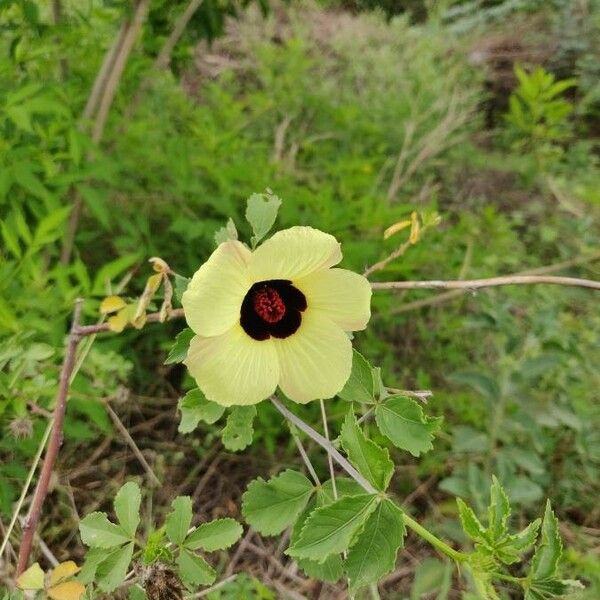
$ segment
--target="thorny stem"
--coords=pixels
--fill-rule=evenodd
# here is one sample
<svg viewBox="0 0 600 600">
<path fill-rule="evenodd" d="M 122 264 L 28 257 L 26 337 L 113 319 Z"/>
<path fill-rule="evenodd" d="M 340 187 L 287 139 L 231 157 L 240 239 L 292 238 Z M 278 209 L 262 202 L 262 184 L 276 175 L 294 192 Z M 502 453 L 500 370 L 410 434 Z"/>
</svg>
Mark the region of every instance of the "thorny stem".
<svg viewBox="0 0 600 600">
<path fill-rule="evenodd" d="M 71 375 L 75 366 L 77 346 L 81 338 L 77 332 L 82 306 L 82 300 L 77 300 L 75 304 L 71 329 L 67 342 L 67 348 L 60 377 L 53 419 L 53 424 L 49 442 L 37 485 L 35 489 L 29 512 L 23 527 L 23 534 L 17 562 L 17 576 L 21 574 L 26 568 L 31 551 L 36 528 L 40 517 L 42 506 L 46 496 L 53 470 L 63 438 L 62 432 Z"/>
<path fill-rule="evenodd" d="M 325 449 L 329 456 L 334 460 L 366 491 L 371 494 L 378 494 L 379 492 L 349 463 L 347 459 L 340 454 L 331 443 L 296 415 L 290 411 L 276 398 L 272 396 L 271 401 L 278 411 L 287 419 L 303 431 L 316 442 Z M 442 553 L 457 562 L 463 562 L 468 559 L 468 555 L 455 550 L 437 537 L 404 512 L 403 517 L 405 525 L 431 544 Z"/>
</svg>

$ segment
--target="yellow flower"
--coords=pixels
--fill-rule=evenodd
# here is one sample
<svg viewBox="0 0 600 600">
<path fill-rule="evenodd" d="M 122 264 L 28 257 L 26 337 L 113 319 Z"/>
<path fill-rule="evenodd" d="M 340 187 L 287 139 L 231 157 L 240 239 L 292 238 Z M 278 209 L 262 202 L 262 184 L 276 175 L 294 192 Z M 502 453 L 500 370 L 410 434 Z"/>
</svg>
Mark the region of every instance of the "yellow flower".
<svg viewBox="0 0 600 600">
<path fill-rule="evenodd" d="M 185 364 L 208 399 L 224 406 L 254 404 L 268 398 L 278 386 L 288 398 L 300 403 L 332 397 L 340 391 L 350 375 L 352 360 L 351 341 L 345 332 L 364 329 L 370 317 L 371 288 L 365 277 L 344 269 L 333 268 L 342 258 L 340 245 L 334 237 L 310 227 L 297 226 L 278 232 L 252 252 L 238 240 L 222 243 L 194 275 L 182 299 L 186 320 L 196 335 L 191 342 Z"/>
</svg>

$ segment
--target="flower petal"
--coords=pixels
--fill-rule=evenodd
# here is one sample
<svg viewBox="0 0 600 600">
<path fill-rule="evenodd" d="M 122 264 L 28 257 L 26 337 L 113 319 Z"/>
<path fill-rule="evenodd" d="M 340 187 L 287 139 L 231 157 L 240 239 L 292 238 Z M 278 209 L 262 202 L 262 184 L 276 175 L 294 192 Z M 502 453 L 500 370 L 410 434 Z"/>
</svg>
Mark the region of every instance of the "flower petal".
<svg viewBox="0 0 600 600">
<path fill-rule="evenodd" d="M 255 404 L 269 397 L 275 390 L 279 376 L 278 357 L 272 340 L 257 341 L 248 336 L 238 324 L 221 336 L 209 337 L 194 336 L 191 341 L 187 356 L 184 362 L 207 399 L 224 406 Z"/>
<path fill-rule="evenodd" d="M 247 270 L 247 265 L 250 259 L 251 253 L 243 244 L 237 241 L 228 241 L 219 245 L 209 258 L 194 275 L 182 297 L 182 303 L 188 324 L 195 333 L 204 336 L 220 335 L 231 328 L 240 319 L 240 310 L 243 299 L 251 285 Z"/>
<path fill-rule="evenodd" d="M 339 242 L 331 235 L 310 227 L 302 226 L 296 226 L 285 230 L 279 231 L 257 248 L 253 253 L 250 261 L 249 268 L 254 281 L 274 279 L 286 279 L 293 280 L 307 275 L 312 272 L 328 268 L 340 262 L 342 255 Z"/>
<path fill-rule="evenodd" d="M 317 399 L 324 399 L 332 397 L 340 391 L 350 376 L 352 361 L 352 350 L 351 341 L 342 328 L 325 316 L 309 308 L 302 316 L 302 322 L 297 332 L 287 338 L 274 341 L 278 356 L 280 369 L 279 386 L 286 396 L 295 402 L 304 403 Z"/>
<path fill-rule="evenodd" d="M 365 277 L 348 270 L 336 268 L 316 272 L 296 281 L 295 284 L 305 295 L 310 308 L 326 316 L 346 331 L 364 330 L 370 318 L 371 286 Z"/>
</svg>

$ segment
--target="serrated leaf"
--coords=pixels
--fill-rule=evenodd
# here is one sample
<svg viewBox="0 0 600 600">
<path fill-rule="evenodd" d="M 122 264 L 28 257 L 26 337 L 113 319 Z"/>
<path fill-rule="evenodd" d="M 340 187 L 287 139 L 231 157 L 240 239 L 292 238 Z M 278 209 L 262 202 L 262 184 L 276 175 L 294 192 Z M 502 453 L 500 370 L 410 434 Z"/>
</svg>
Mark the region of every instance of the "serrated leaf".
<svg viewBox="0 0 600 600">
<path fill-rule="evenodd" d="M 90 548 L 85 555 L 85 560 L 77 579 L 86 585 L 92 582 L 95 578 L 98 565 L 107 558 L 107 553 L 106 549 L 100 548 Z"/>
<path fill-rule="evenodd" d="M 256 415 L 256 408 L 253 404 L 252 406 L 236 406 L 232 407 L 227 419 L 226 425 L 222 432 L 222 442 L 226 449 L 232 451 L 241 451 L 252 443 L 254 429 L 253 428 L 253 422 Z"/>
<path fill-rule="evenodd" d="M 349 410 L 341 430 L 341 444 L 352 463 L 367 480 L 380 491 L 386 491 L 394 471 L 394 465 L 389 456 L 389 451 L 379 446 L 374 442 L 366 437 L 360 428 L 352 411 Z"/>
<path fill-rule="evenodd" d="M 346 565 L 346 570 L 349 580 L 349 589 L 351 596 L 360 588 L 375 582 L 394 569 L 397 553 L 403 545 L 406 532 L 403 520 L 402 511 L 388 498 L 379 503 L 367 520 L 363 531 L 349 550 Z"/>
<path fill-rule="evenodd" d="M 334 492 L 333 481 L 330 479 L 324 482 L 321 486 L 316 489 L 316 501 L 318 507 L 333 503 L 338 499 L 345 496 L 355 496 L 364 493 L 364 489 L 355 481 L 347 477 L 336 477 L 335 482 L 335 494 Z"/>
<path fill-rule="evenodd" d="M 36 590 L 43 589 L 44 585 L 44 572 L 40 567 L 39 563 L 35 562 L 16 579 L 16 586 L 23 590 Z"/>
<path fill-rule="evenodd" d="M 79 524 L 80 535 L 83 543 L 90 547 L 103 548 L 112 548 L 129 541 L 130 537 L 123 528 L 109 521 L 106 514 L 102 512 L 93 512 L 82 519 Z"/>
<path fill-rule="evenodd" d="M 562 542 L 559 531 L 558 520 L 554 514 L 551 507 L 550 501 L 548 501 L 546 507 L 541 529 L 541 539 L 532 559 L 532 563 L 530 577 L 535 580 L 540 580 L 553 577 L 556 573 L 559 562 L 562 555 Z"/>
<path fill-rule="evenodd" d="M 164 362 L 165 365 L 180 363 L 186 358 L 191 340 L 195 335 L 193 331 L 189 328 L 185 328 L 179 333 L 178 333 L 166 359 Z"/>
<path fill-rule="evenodd" d="M 530 548 L 537 541 L 538 532 L 542 521 L 538 518 L 519 533 L 511 537 L 511 546 L 520 552 L 523 552 Z"/>
<path fill-rule="evenodd" d="M 50 573 L 49 582 L 50 585 L 54 585 L 58 583 L 63 579 L 70 577 L 76 574 L 82 570 L 74 561 L 65 561 L 56 566 Z"/>
<path fill-rule="evenodd" d="M 489 522 L 488 531 L 488 536 L 490 541 L 496 540 L 505 535 L 508 531 L 507 523 L 511 513 L 511 509 L 509 500 L 502 486 L 496 477 L 492 475 L 492 485 L 490 491 L 490 503 L 488 509 L 488 518 Z"/>
<path fill-rule="evenodd" d="M 60 583 L 52 587 L 47 590 L 47 596 L 53 600 L 80 600 L 81 596 L 86 593 L 85 587 L 79 581 L 69 581 L 67 582 Z"/>
<path fill-rule="evenodd" d="M 171 542 L 178 545 L 183 543 L 191 524 L 192 518 L 192 502 L 190 497 L 186 496 L 179 496 L 172 501 L 171 506 L 172 510 L 168 515 L 165 522 L 165 529 L 168 537 Z"/>
<path fill-rule="evenodd" d="M 139 513 L 141 501 L 141 494 L 139 486 L 133 482 L 128 482 L 120 488 L 114 500 L 114 509 L 121 526 L 128 535 L 133 539 L 140 521 L 140 517 Z"/>
<path fill-rule="evenodd" d="M 369 494 L 344 497 L 333 503 L 323 507 L 315 509 L 306 520 L 299 537 L 292 547 L 288 548 L 287 554 L 296 558 L 307 558 L 323 563 L 331 554 L 338 554 L 348 549 L 355 536 L 361 531 L 370 515 L 375 509 L 379 500 L 377 496 Z"/>
<path fill-rule="evenodd" d="M 197 388 L 188 392 L 178 403 L 178 407 L 181 412 L 181 419 L 178 430 L 182 433 L 189 433 L 195 429 L 200 421 L 212 424 L 222 417 L 226 408 L 214 402 L 207 400 L 201 390 Z"/>
<path fill-rule="evenodd" d="M 459 512 L 459 515 L 463 530 L 469 538 L 475 541 L 481 541 L 485 540 L 485 529 L 471 508 L 461 499 L 457 498 L 456 500 Z"/>
<path fill-rule="evenodd" d="M 188 535 L 184 542 L 184 546 L 191 550 L 203 549 L 208 552 L 225 549 L 229 547 L 238 541 L 242 534 L 243 530 L 240 524 L 232 518 L 222 518 L 201 525 Z"/>
<path fill-rule="evenodd" d="M 115 312 L 125 307 L 127 303 L 121 297 L 115 295 L 109 296 L 103 299 L 100 305 L 100 310 L 99 308 L 101 314 L 107 314 Z"/>
<path fill-rule="evenodd" d="M 225 225 L 217 230 L 214 235 L 214 239 L 217 246 L 224 242 L 231 240 L 238 240 L 238 235 L 237 230 L 234 222 L 230 217 Z"/>
<path fill-rule="evenodd" d="M 275 222 L 281 202 L 281 199 L 269 192 L 262 194 L 252 194 L 247 201 L 247 206 L 245 214 L 246 219 L 250 224 L 254 234 L 251 240 L 252 247 L 255 247 L 265 236 L 270 230 Z"/>
<path fill-rule="evenodd" d="M 357 351 L 353 349 L 352 368 L 350 377 L 338 395 L 342 400 L 371 404 L 375 402 L 375 390 L 373 369 L 367 360 Z"/>
<path fill-rule="evenodd" d="M 134 542 L 130 542 L 124 546 L 115 550 L 109 554 L 107 558 L 98 565 L 96 572 L 96 577 L 99 588 L 103 591 L 109 593 L 115 590 L 125 579 L 132 558 L 134 547 Z"/>
<path fill-rule="evenodd" d="M 260 533 L 267 535 L 276 535 L 295 522 L 306 506 L 314 490 L 312 483 L 300 472 L 287 470 L 277 476 L 272 478 L 268 481 L 258 478 L 251 482 L 242 497 L 242 513 L 247 522 Z"/>
<path fill-rule="evenodd" d="M 375 412 L 376 422 L 381 432 L 396 446 L 407 451 L 416 456 L 433 448 L 432 442 L 434 433 L 438 431 L 441 425 L 441 419 L 426 417 L 421 406 L 413 399 L 403 396 L 392 396 L 383 403 L 376 406 Z"/>
<path fill-rule="evenodd" d="M 296 562 L 308 577 L 331 583 L 336 583 L 342 576 L 344 572 L 342 558 L 340 554 L 331 554 L 324 562 L 320 563 L 314 560 L 303 558 L 296 558 Z M 300 535 L 303 526 L 307 518 L 314 509 L 315 505 L 319 506 L 319 500 L 318 496 L 315 500 L 311 500 L 303 514 L 297 519 L 293 527 L 290 539 L 290 545 L 294 544 Z M 332 498 L 331 502 L 335 501 Z"/>
<path fill-rule="evenodd" d="M 177 564 L 177 571 L 184 583 L 191 587 L 195 586 L 212 584 L 216 578 L 216 573 L 212 567 L 202 558 L 186 549 L 182 548 L 176 562 Z"/>
</svg>

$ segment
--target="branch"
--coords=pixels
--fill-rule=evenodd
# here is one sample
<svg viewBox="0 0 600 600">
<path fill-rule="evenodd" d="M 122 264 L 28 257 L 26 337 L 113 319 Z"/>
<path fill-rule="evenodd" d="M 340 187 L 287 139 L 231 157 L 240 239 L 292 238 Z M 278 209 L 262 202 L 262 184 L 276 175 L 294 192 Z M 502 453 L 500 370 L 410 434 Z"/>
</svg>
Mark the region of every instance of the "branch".
<svg viewBox="0 0 600 600">
<path fill-rule="evenodd" d="M 62 432 L 71 375 L 75 366 L 77 346 L 81 338 L 77 331 L 82 305 L 82 300 L 77 300 L 74 308 L 72 325 L 67 342 L 67 348 L 61 372 L 53 419 L 53 425 L 49 443 L 37 485 L 35 489 L 29 513 L 25 520 L 22 539 L 17 564 L 17 577 L 26 569 L 33 543 L 34 536 L 41 512 L 42 506 L 46 496 L 53 470 L 63 438 Z"/>
<path fill-rule="evenodd" d="M 80 337 L 92 335 L 104 332 L 110 332 L 111 330 L 108 323 L 105 322 L 92 325 L 84 326 L 79 326 L 76 328 L 76 332 Z M 184 317 L 184 313 L 183 309 L 174 309 L 169 314 L 166 321 L 168 321 Z M 146 322 L 161 322 L 161 312 L 156 312 L 147 315 Z"/>
<path fill-rule="evenodd" d="M 375 282 L 371 284 L 373 290 L 437 289 L 460 290 L 471 290 L 508 285 L 527 284 L 547 284 L 579 287 L 600 290 L 600 282 L 592 280 L 571 277 L 555 276 L 517 275 L 511 275 L 489 278 L 469 280 L 447 280 L 409 281 Z"/>
<path fill-rule="evenodd" d="M 289 410 L 275 397 L 271 397 L 271 402 L 280 413 L 289 421 L 294 425 L 303 431 L 323 448 L 327 452 L 329 457 L 333 458 L 368 494 L 380 494 L 350 463 L 327 439 L 322 436 L 309 425 Z M 438 538 L 403 511 L 403 519 L 405 524 L 421 537 L 430 543 L 444 554 L 458 562 L 462 562 L 467 559 L 467 555 L 454 549 Z"/>
<path fill-rule="evenodd" d="M 305 433 L 324 449 L 363 489 L 371 494 L 377 494 L 377 491 L 368 480 L 366 480 L 332 444 L 332 443 L 316 431 L 284 406 L 276 397 L 272 397 L 271 402 L 280 413 L 290 422 Z"/>
</svg>

